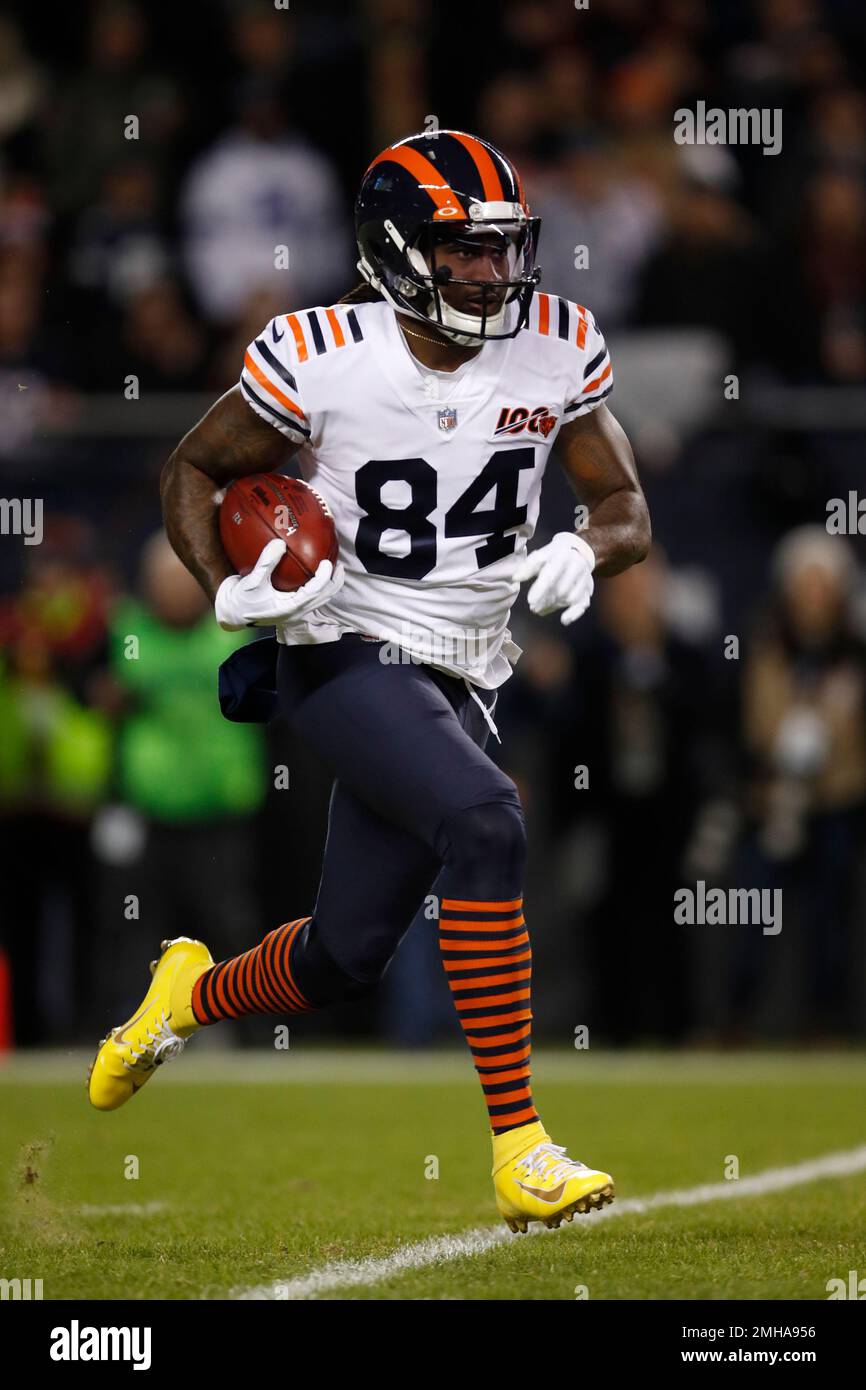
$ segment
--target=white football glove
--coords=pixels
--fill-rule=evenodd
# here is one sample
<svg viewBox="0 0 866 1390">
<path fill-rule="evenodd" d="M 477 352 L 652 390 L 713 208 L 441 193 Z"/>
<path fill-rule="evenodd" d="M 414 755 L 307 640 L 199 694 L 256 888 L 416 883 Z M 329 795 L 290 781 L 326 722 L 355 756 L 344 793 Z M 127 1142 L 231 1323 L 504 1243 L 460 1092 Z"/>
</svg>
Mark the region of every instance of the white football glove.
<svg viewBox="0 0 866 1390">
<path fill-rule="evenodd" d="M 214 605 L 217 622 L 226 631 L 236 631 L 248 626 L 267 626 L 298 621 L 330 600 L 341 589 L 345 576 L 341 561 L 334 566 L 327 559 L 321 561 L 313 577 L 295 592 L 284 592 L 272 586 L 271 575 L 287 550 L 285 541 L 275 538 L 264 547 L 254 568 L 246 576 L 232 575 L 223 580 L 216 594 Z"/>
<path fill-rule="evenodd" d="M 545 615 L 564 608 L 560 621 L 567 626 L 583 615 L 589 605 L 594 589 L 593 571 L 596 559 L 594 552 L 587 542 L 575 533 L 559 531 L 550 542 L 529 554 L 517 566 L 513 577 L 519 582 L 535 579 L 526 597 L 531 611 L 539 615 Z"/>
</svg>

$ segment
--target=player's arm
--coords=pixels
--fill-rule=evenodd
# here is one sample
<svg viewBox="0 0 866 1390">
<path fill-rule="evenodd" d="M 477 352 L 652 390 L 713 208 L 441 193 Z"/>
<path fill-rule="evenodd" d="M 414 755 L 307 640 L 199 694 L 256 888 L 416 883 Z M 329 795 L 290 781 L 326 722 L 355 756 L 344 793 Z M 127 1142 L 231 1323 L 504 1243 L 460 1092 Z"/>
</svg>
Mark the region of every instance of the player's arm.
<svg viewBox="0 0 866 1390">
<path fill-rule="evenodd" d="M 562 609 L 562 622 L 567 625 L 581 616 L 589 604 L 594 588 L 593 574 L 614 575 L 645 558 L 651 539 L 649 513 L 636 471 L 633 454 L 624 431 L 602 402 L 594 409 L 563 426 L 557 441 L 557 453 L 578 501 L 588 510 L 588 524 L 577 532 L 560 532 L 546 545 L 530 553 L 518 566 L 515 576 L 519 581 L 535 580 L 528 592 L 528 603 L 533 612 L 543 615 Z"/>
<path fill-rule="evenodd" d="M 225 630 L 304 621 L 307 615 L 323 605 L 338 591 L 344 579 L 343 566 L 323 559 L 313 577 L 292 593 L 275 589 L 270 578 L 285 552 L 285 542 L 276 538 L 267 545 L 249 575 L 237 576 L 222 547 L 218 527 L 218 492 L 237 477 L 274 469 L 285 463 L 300 446 L 270 426 L 246 402 L 238 386 L 224 394 L 180 443 L 164 466 L 161 478 L 161 494 L 165 529 L 174 550 L 214 603 L 216 619 Z"/>
<path fill-rule="evenodd" d="M 651 537 L 649 511 L 638 479 L 633 453 L 625 432 L 603 402 L 595 410 L 572 421 L 561 429 L 557 442 L 558 457 L 579 503 L 588 508 L 589 522 L 580 532 L 581 537 L 592 549 L 595 556 L 594 573 L 603 577 L 617 574 L 644 559 L 648 553 Z"/>
<path fill-rule="evenodd" d="M 245 475 L 273 470 L 286 463 L 298 446 L 267 424 L 246 403 L 238 385 L 222 396 L 177 446 L 162 469 L 160 488 L 165 528 L 173 549 L 213 602 L 222 581 L 234 572 L 219 539 L 217 493 L 234 479 Z"/>
</svg>

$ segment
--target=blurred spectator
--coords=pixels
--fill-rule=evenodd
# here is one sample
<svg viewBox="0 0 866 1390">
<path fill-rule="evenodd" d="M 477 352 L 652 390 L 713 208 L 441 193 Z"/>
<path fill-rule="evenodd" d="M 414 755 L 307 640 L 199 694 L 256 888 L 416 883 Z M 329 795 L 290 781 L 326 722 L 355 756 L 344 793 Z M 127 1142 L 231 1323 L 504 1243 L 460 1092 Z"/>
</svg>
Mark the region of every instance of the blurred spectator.
<svg viewBox="0 0 866 1390">
<path fill-rule="evenodd" d="M 672 113 L 696 88 L 702 75 L 701 64 L 683 37 L 671 30 L 653 28 L 642 45 L 614 66 L 604 90 L 604 111 L 611 126 L 622 133 L 657 128 L 670 119 Z"/>
<path fill-rule="evenodd" d="M 129 942 L 144 961 L 168 932 L 199 930 L 220 954 L 314 901 L 329 783 L 310 753 L 292 746 L 292 799 L 268 783 L 263 766 L 288 761 L 286 728 L 232 728 L 215 707 L 215 667 L 231 645 L 157 540 L 145 551 L 143 598 L 114 605 L 114 584 L 95 557 L 95 540 L 133 578 L 141 540 L 158 524 L 158 467 L 200 406 L 180 393 L 231 387 L 247 344 L 274 313 L 339 297 L 354 282 L 350 203 L 371 153 L 431 121 L 483 134 L 519 162 L 530 204 L 541 216 L 542 288 L 588 304 L 615 339 L 613 413 L 627 425 L 672 570 L 655 560 L 603 585 L 578 632 L 513 614 L 525 656 L 500 696 L 504 767 L 518 780 L 529 812 L 531 913 L 544 1027 L 572 1027 L 576 1000 L 614 1039 L 684 1035 L 690 1003 L 726 990 L 728 1036 L 783 1027 L 835 1034 L 866 1023 L 866 989 L 855 978 L 851 942 L 861 909 L 850 880 L 864 847 L 861 638 L 851 619 L 846 541 L 794 541 L 743 668 L 701 644 L 753 621 L 775 538 L 802 519 L 822 520 L 826 497 L 860 486 L 866 373 L 866 41 L 856 5 L 819 0 L 762 0 L 726 7 L 699 0 L 600 0 L 583 12 L 552 0 L 507 0 L 495 13 L 449 0 L 382 0 L 278 9 L 268 0 L 164 8 L 132 0 L 93 0 L 84 17 L 57 6 L 48 25 L 22 0 L 12 0 L 0 22 L 0 449 L 5 497 L 39 495 L 64 518 L 34 551 L 0 536 L 0 812 L 9 867 L 0 882 L 2 922 L 15 957 L 19 1038 L 87 1037 L 94 960 L 111 965 Z M 313 1030 L 384 1028 L 406 1042 L 423 1042 L 455 1026 L 428 920 L 416 923 L 379 999 L 308 1024 Z M 698 878 L 786 888 L 783 939 L 728 935 L 714 965 L 710 934 L 692 939 L 701 992 L 693 995 L 670 912 L 672 885 Z M 783 147 L 674 145 L 674 110 L 703 99 L 708 106 L 783 109 Z M 537 543 L 573 521 L 573 499 L 554 468 L 545 481 Z M 105 1024 L 120 1016 L 119 969 L 98 994 Z M 252 863 L 281 862 L 290 841 L 293 877 L 248 874 Z M 743 397 L 721 400 L 724 372 L 736 353 Z M 125 374 L 139 376 L 142 406 L 122 409 Z M 105 911 L 93 911 L 93 822 Z M 138 660 L 126 660 L 122 638 L 146 635 Z M 123 917 L 127 893 L 140 894 L 140 922 Z M 590 767 L 589 789 L 573 787 L 574 764 Z M 106 625 L 115 634 L 110 677 L 106 670 Z M 107 956 L 90 924 L 104 922 Z"/>
<path fill-rule="evenodd" d="M 102 178 L 99 199 L 87 208 L 78 221 L 70 261 L 70 274 L 73 283 L 85 289 L 98 290 L 116 301 L 150 283 L 164 272 L 169 260 L 169 252 L 159 225 L 157 183 L 154 169 L 142 159 L 127 158 L 112 165 Z"/>
<path fill-rule="evenodd" d="M 646 325 L 702 326 L 718 330 L 730 340 L 739 358 L 750 359 L 765 340 L 760 297 L 762 264 L 758 237 L 751 219 L 731 194 L 738 175 L 730 155 L 717 147 L 691 147 L 683 154 L 681 183 L 672 200 L 669 229 L 658 249 L 644 265 L 636 310 L 637 321 Z"/>
<path fill-rule="evenodd" d="M 807 296 L 816 313 L 816 335 L 823 369 L 830 378 L 842 381 L 866 381 L 866 194 L 862 174 L 828 171 L 817 176 L 807 191 L 807 225 L 802 247 L 802 274 Z"/>
<path fill-rule="evenodd" d="M 287 127 L 276 87 L 257 79 L 245 81 L 238 98 L 238 123 L 192 166 L 182 196 L 186 269 L 203 312 L 220 323 L 233 319 L 253 291 L 268 290 L 280 295 L 285 308 L 328 302 L 345 291 L 350 273 L 349 230 L 332 163 Z M 277 268 L 278 247 L 288 249 L 288 268 Z"/>
<path fill-rule="evenodd" d="M 541 195 L 533 198 L 533 211 L 542 217 L 540 260 L 544 268 L 543 289 L 590 306 L 604 332 L 630 318 L 639 270 L 651 254 L 661 231 L 661 202 L 650 183 L 619 168 L 615 150 L 602 136 L 588 133 L 565 142 L 552 177 L 545 181 Z"/>
<path fill-rule="evenodd" d="M 0 884 L 2 938 L 12 969 L 15 1038 L 19 1045 L 88 1035 L 91 1030 L 93 871 L 87 844 L 91 819 L 107 790 L 111 776 L 113 739 L 109 720 L 92 702 L 91 677 L 105 636 L 105 577 L 88 564 L 82 550 L 80 529 L 55 523 L 42 548 L 33 555 L 22 591 L 0 613 L 3 672 L 0 676 L 0 706 L 4 736 L 15 749 L 0 759 L 0 825 L 5 862 Z"/>
<path fill-rule="evenodd" d="M 617 1045 L 651 1037 L 682 1042 L 692 1022 L 691 940 L 673 921 L 673 894 L 682 881 L 684 852 L 701 804 L 714 789 L 712 776 L 719 764 L 719 717 L 707 662 L 702 650 L 676 636 L 666 617 L 667 565 L 656 547 L 644 563 L 606 582 L 599 589 L 600 642 L 582 661 L 578 695 L 584 714 L 573 739 L 574 762 L 588 766 L 589 790 L 574 793 L 587 799 L 586 814 L 601 820 L 600 896 L 580 929 L 580 959 L 592 961 L 596 993 L 593 1012 L 595 1029 Z"/>
<path fill-rule="evenodd" d="M 803 527 L 789 534 L 777 549 L 774 565 L 776 588 L 763 625 L 751 645 L 743 680 L 743 743 L 751 763 L 748 804 L 750 827 L 743 844 L 737 879 L 748 887 L 782 889 L 786 929 L 797 934 L 802 946 L 801 974 L 807 1023 L 813 1034 L 839 1036 L 852 1028 L 851 947 L 854 876 L 862 851 L 866 794 L 866 644 L 855 626 L 852 605 L 857 570 L 846 541 L 819 527 Z M 767 950 L 760 937 L 746 935 L 735 958 L 732 985 L 732 1026 L 755 1026 L 753 1011 Z"/>
<path fill-rule="evenodd" d="M 88 523 L 74 516 L 50 515 L 45 518 L 41 544 L 25 551 L 27 562 L 20 590 L 13 595 L 0 601 L 0 644 L 8 650 L 14 663 L 19 646 L 38 646 L 49 666 L 84 699 L 88 699 L 88 682 L 102 659 L 111 589 L 110 580 L 102 567 L 94 560 L 95 537 Z"/>
<path fill-rule="evenodd" d="M 240 307 L 238 314 L 229 332 L 225 334 L 215 359 L 208 384 L 216 391 L 222 392 L 237 383 L 245 351 L 252 340 L 261 333 L 270 318 L 290 307 L 283 296 L 287 287 L 285 279 L 267 288 L 253 291 Z"/>
<path fill-rule="evenodd" d="M 148 54 L 148 25 L 141 5 L 132 0 L 101 0 L 93 6 L 87 63 L 79 73 L 63 85 L 48 110 L 45 153 L 53 206 L 61 214 L 79 211 L 95 200 L 105 171 L 117 161 L 127 159 L 131 147 L 160 166 L 167 159 L 169 146 L 183 121 L 177 85 L 166 72 L 164 63 Z M 137 133 L 132 137 L 128 123 L 130 115 L 138 121 Z"/>
<path fill-rule="evenodd" d="M 125 353 L 124 370 L 137 374 L 145 388 L 157 390 L 194 389 L 201 385 L 208 345 L 206 334 L 183 300 L 178 284 L 164 277 L 141 289 L 127 300 L 122 336 Z"/>
<path fill-rule="evenodd" d="M 794 379 L 827 379 L 843 384 L 866 381 L 866 193 L 861 173 L 828 165 L 813 174 L 806 186 L 800 218 L 777 249 L 771 292 L 767 295 L 771 318 L 767 337 L 780 364 Z M 803 314 L 808 314 L 809 333 L 802 332 Z"/>
<path fill-rule="evenodd" d="M 44 73 L 26 51 L 19 31 L 10 17 L 0 17 L 0 141 L 8 142 L 33 125 L 37 119 L 47 96 L 48 86 Z"/>
<path fill-rule="evenodd" d="M 115 785 L 120 804 L 107 807 L 94 828 L 95 850 L 104 864 L 103 922 L 106 935 L 104 1008 L 120 1016 L 129 1001 L 116 995 L 117 987 L 128 988 L 131 975 L 119 966 L 132 949 L 141 961 L 149 960 L 160 939 L 181 935 L 205 938 L 217 960 L 241 950 L 262 936 L 253 881 L 256 859 L 252 817 L 263 802 L 266 785 L 262 732 L 257 726 L 228 723 L 220 713 L 216 691 L 218 665 L 238 644 L 239 638 L 217 627 L 205 595 L 174 554 L 161 532 L 145 544 L 141 561 L 141 598 L 124 598 L 113 617 L 110 634 L 110 669 L 117 686 L 111 702 L 121 719 Z M 132 894 L 139 906 L 132 918 L 124 910 Z"/>
<path fill-rule="evenodd" d="M 228 37 L 229 50 L 247 75 L 271 81 L 281 81 L 287 78 L 295 65 L 297 57 L 297 33 L 295 17 L 285 9 L 280 10 L 270 3 L 251 3 L 247 0 L 233 16 Z"/>
<path fill-rule="evenodd" d="M 853 173 L 866 174 L 866 93 L 852 86 L 821 90 L 813 108 L 809 139 L 811 157 L 815 164 Z"/>
<path fill-rule="evenodd" d="M 532 191 L 537 171 L 536 165 L 543 127 L 543 110 L 540 83 L 534 74 L 507 71 L 494 77 L 481 92 L 478 104 L 478 127 L 493 144 L 507 152 L 520 169 L 526 186 Z"/>
</svg>

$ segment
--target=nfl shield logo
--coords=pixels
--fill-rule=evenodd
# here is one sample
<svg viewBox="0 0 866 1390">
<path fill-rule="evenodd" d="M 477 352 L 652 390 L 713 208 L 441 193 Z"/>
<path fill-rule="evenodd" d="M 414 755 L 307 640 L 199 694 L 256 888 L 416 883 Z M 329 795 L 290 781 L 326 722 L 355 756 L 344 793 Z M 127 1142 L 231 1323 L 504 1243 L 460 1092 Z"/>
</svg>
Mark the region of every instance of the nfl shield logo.
<svg viewBox="0 0 866 1390">
<path fill-rule="evenodd" d="M 439 429 L 446 431 L 454 429 L 457 423 L 457 413 L 455 408 L 445 408 L 437 412 L 438 422 Z"/>
</svg>

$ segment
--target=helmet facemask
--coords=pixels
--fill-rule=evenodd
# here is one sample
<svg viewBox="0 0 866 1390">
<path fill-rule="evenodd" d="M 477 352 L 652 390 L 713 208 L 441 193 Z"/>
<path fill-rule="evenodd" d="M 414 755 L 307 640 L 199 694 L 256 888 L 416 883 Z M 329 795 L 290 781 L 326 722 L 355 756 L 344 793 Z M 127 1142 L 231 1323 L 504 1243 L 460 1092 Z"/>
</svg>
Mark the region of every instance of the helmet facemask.
<svg viewBox="0 0 866 1390">
<path fill-rule="evenodd" d="M 432 325 L 458 345 L 469 346 L 493 339 L 512 337 L 527 320 L 530 300 L 541 275 L 535 264 L 539 219 L 524 216 L 480 220 L 483 208 L 472 205 L 473 221 L 456 226 L 431 220 L 424 225 L 411 245 L 403 242 L 393 224 L 384 224 L 394 251 L 400 252 L 401 273 L 386 275 L 376 285 L 393 308 Z M 482 236 L 500 238 L 505 252 L 502 278 L 479 280 L 463 278 L 436 255 L 442 244 L 471 244 Z M 471 287 L 479 292 L 480 302 L 477 313 L 457 309 L 444 298 L 448 287 Z M 363 261 L 358 265 L 369 280 L 368 268 Z M 516 323 L 510 313 L 513 304 L 517 304 Z"/>
</svg>

